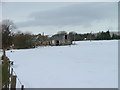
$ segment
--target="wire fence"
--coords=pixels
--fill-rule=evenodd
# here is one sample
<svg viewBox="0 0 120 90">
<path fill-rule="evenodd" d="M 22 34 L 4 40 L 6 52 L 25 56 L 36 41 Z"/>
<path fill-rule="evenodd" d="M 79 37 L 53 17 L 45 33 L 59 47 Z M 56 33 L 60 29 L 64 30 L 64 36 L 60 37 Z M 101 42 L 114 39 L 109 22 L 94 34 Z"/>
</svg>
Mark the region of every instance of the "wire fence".
<svg viewBox="0 0 120 90">
<path fill-rule="evenodd" d="M 19 86 L 19 87 L 17 85 L 17 88 L 20 88 L 22 89 L 20 90 L 24 90 L 22 88 L 25 88 L 24 87 L 24 86 L 21 81 L 13 67 L 10 65 L 11 66 L 7 69 L 9 69 L 8 76 L 9 76 L 8 79 L 5 79 L 7 80 L 2 83 L 2 88 L 13 88 L 11 86 L 13 82 L 12 81 L 12 77 L 15 76 L 16 77 L 15 80 L 15 84 L 14 82 L 15 85 L 15 89 L 18 82 Z"/>
<path fill-rule="evenodd" d="M 17 76 L 17 79 L 21 86 L 23 85 L 21 81 L 15 71 L 13 69 L 13 73 Z"/>
</svg>

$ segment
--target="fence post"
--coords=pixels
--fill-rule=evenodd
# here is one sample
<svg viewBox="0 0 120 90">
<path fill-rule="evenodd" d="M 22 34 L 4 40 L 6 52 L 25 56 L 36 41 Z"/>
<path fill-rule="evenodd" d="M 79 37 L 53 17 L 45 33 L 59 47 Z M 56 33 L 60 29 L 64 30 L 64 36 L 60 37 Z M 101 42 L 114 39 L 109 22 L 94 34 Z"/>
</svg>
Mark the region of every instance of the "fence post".
<svg viewBox="0 0 120 90">
<path fill-rule="evenodd" d="M 9 89 L 10 81 L 10 61 L 8 61 L 8 87 Z M 8 60 L 9 60 L 9 59 L 8 58 Z"/>
<path fill-rule="evenodd" d="M 12 90 L 12 81 L 13 71 L 13 67 L 11 70 L 11 74 L 10 78 L 11 77 L 10 87 Z"/>
<path fill-rule="evenodd" d="M 11 78 L 11 90 L 16 90 L 16 78 L 17 76 L 16 75 L 12 75 Z"/>
<path fill-rule="evenodd" d="M 9 85 L 9 63 L 7 59 L 7 57 L 6 59 L 4 55 L 3 57 L 4 57 L 2 64 L 2 87 L 8 89 L 6 88 L 10 88 L 8 87 Z"/>
<path fill-rule="evenodd" d="M 22 85 L 21 90 L 24 90 L 24 85 Z"/>
</svg>

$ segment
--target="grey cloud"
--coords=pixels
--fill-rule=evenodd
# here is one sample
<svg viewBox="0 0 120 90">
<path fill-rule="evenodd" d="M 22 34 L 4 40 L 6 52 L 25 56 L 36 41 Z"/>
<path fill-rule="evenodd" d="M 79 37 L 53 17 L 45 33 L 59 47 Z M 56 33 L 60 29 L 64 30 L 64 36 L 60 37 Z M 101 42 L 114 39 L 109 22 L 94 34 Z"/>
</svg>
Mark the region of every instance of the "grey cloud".
<svg viewBox="0 0 120 90">
<path fill-rule="evenodd" d="M 100 21 L 98 20 L 111 19 L 117 19 L 117 3 L 110 2 L 108 3 L 106 2 L 102 3 L 98 2 L 100 3 L 93 3 L 89 2 L 91 3 L 78 3 L 64 7 L 57 9 L 38 12 L 33 12 L 29 17 L 29 18 L 33 18 L 33 20 L 25 22 L 17 23 L 18 26 L 23 27 L 35 26 L 52 25 L 58 25 L 62 26 L 69 25 L 77 25 L 86 26 L 86 27 L 90 26 L 90 23 L 97 20 Z"/>
</svg>

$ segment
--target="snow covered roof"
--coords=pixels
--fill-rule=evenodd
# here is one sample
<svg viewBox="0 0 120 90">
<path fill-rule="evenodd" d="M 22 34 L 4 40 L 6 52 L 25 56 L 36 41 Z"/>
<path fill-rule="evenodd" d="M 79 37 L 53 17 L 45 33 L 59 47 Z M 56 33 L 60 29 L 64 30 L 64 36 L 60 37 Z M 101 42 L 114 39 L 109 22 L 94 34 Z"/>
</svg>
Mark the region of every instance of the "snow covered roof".
<svg viewBox="0 0 120 90">
<path fill-rule="evenodd" d="M 52 40 L 62 40 L 64 35 L 55 35 L 50 38 Z"/>
</svg>

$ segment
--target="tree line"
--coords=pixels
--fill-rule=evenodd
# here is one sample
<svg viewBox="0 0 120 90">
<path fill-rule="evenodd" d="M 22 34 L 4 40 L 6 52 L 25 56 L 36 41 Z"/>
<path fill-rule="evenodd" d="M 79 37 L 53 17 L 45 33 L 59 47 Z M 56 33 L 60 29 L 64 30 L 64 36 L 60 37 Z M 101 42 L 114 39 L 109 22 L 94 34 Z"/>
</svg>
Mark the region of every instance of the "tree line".
<svg viewBox="0 0 120 90">
<path fill-rule="evenodd" d="M 0 35 L 2 32 L 2 49 L 8 49 L 12 48 L 19 49 L 23 49 L 34 48 L 38 46 L 42 46 L 49 45 L 50 38 L 49 35 L 39 34 L 41 33 L 34 35 L 36 34 L 27 33 L 17 32 L 15 33 L 14 31 L 16 28 L 13 22 L 9 20 L 3 20 L 1 24 L 0 22 L 0 30 L 1 28 Z M 71 40 L 71 41 L 75 41 L 90 40 L 105 40 L 120 39 L 120 35 L 118 34 L 113 33 L 112 36 L 109 30 L 105 32 L 104 31 L 97 33 L 91 33 L 93 32 L 83 34 L 79 34 L 75 32 L 71 32 L 61 31 L 54 35 L 56 35 L 65 34 L 69 36 Z"/>
<path fill-rule="evenodd" d="M 93 32 L 83 34 L 79 34 L 74 32 L 70 32 L 68 35 L 70 36 L 73 41 L 77 41 L 86 40 L 107 40 L 120 39 L 120 34 L 115 34 L 113 31 L 113 33 L 108 30 L 109 31 L 103 31 L 96 33 L 91 33 Z"/>
</svg>

